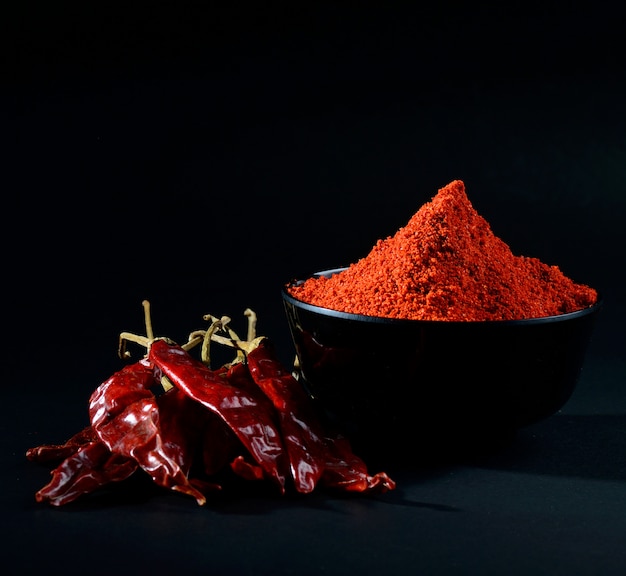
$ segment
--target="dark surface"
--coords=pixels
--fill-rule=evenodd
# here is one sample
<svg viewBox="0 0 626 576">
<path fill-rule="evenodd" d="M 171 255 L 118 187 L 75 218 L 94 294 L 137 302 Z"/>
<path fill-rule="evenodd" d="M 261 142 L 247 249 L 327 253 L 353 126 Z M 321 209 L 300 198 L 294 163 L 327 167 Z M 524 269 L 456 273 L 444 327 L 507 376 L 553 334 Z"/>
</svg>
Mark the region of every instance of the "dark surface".
<svg viewBox="0 0 626 576">
<path fill-rule="evenodd" d="M 193 2 L 142 10 L 13 2 L 2 8 L 3 202 L 3 375 L 1 548 L 3 561 L 25 573 L 83 573 L 340 574 L 622 574 L 626 563 L 626 370 L 623 303 L 626 196 L 626 152 L 624 16 L 613 2 L 575 11 L 569 3 L 509 3 L 507 8 L 446 4 L 410 10 L 391 3 L 375 12 L 337 7 L 222 9 Z M 394 233 L 441 187 L 456 178 L 464 180 L 470 201 L 515 252 L 538 257 L 602 291 L 605 301 L 577 390 L 560 413 L 528 428 L 496 448 L 424 462 L 417 451 L 386 470 L 399 482 L 397 490 L 384 496 L 345 498 L 319 492 L 306 497 L 281 497 L 260 488 L 227 493 L 201 509 L 190 499 L 137 482 L 58 510 L 35 503 L 33 494 L 49 480 L 48 470 L 24 459 L 29 446 L 64 440 L 87 422 L 86 403 L 93 389 L 122 365 L 115 355 L 120 331 L 144 332 L 141 300 L 151 300 L 155 332 L 178 339 L 203 326 L 202 314 L 229 314 L 240 327 L 246 306 L 258 312 L 260 332 L 273 338 L 286 363 L 294 354 L 280 297 L 282 283 L 313 271 L 343 266 L 366 254 L 377 239 Z"/>
</svg>

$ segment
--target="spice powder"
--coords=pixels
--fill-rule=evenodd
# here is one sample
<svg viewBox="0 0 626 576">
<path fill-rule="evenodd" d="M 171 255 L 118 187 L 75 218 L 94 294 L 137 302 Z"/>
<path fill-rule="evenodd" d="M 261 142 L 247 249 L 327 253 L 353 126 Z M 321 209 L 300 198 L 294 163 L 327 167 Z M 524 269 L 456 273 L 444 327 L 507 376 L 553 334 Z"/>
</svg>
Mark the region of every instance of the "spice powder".
<svg viewBox="0 0 626 576">
<path fill-rule="evenodd" d="M 289 293 L 299 300 L 330 309 L 362 315 L 406 319 L 460 321 L 508 320 L 544 317 L 576 311 L 593 305 L 598 297 L 596 290 L 567 278 L 557 266 L 548 265 L 535 258 L 514 255 L 507 244 L 495 236 L 486 220 L 477 213 L 466 195 L 464 182 L 455 180 L 443 188 L 427 203 L 393 236 L 378 241 L 367 256 L 330 277 L 313 277 L 300 284 L 289 286 Z"/>
</svg>

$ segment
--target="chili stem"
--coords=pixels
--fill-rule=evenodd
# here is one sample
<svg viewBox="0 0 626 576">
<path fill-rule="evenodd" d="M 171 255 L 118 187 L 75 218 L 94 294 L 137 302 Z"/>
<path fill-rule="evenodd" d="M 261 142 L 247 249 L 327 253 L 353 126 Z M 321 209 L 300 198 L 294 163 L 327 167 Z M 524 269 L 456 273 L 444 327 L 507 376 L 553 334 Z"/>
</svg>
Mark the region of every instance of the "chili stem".
<svg viewBox="0 0 626 576">
<path fill-rule="evenodd" d="M 162 387 L 164 392 L 166 392 L 172 388 L 174 387 L 174 386 L 168 377 L 164 375 L 161 375 L 160 381 L 161 387 Z"/>
<path fill-rule="evenodd" d="M 217 333 L 217 329 L 211 334 L 210 338 L 214 341 L 224 344 L 233 340 L 236 341 L 240 341 L 240 339 L 236 332 L 231 328 L 229 324 L 231 320 L 228 316 L 223 316 L 220 320 L 221 324 L 221 330 L 227 332 L 230 338 L 220 337 Z M 232 346 L 232 344 L 225 344 L 236 349 L 236 357 L 231 364 L 245 361 L 245 355 L 242 349 L 236 346 Z M 203 318 L 210 321 L 215 322 L 217 321 L 217 317 L 207 313 Z"/>
<path fill-rule="evenodd" d="M 130 341 L 138 344 L 148 349 L 152 341 L 148 338 L 144 336 L 140 336 L 132 333 L 126 332 L 122 332 L 119 336 L 118 355 L 120 358 L 125 359 L 130 357 L 130 353 L 126 349 L 126 343 Z"/>
<path fill-rule="evenodd" d="M 204 336 L 206 331 L 202 330 L 198 330 L 189 334 L 187 342 L 181 346 L 185 351 L 188 351 L 204 340 Z"/>
<path fill-rule="evenodd" d="M 118 348 L 118 356 L 123 359 L 130 357 L 130 353 L 126 350 L 126 343 L 129 341 L 134 342 L 145 347 L 148 352 L 150 347 L 150 346 L 154 339 L 150 310 L 150 304 L 148 300 L 143 300 L 142 305 L 144 309 L 144 319 L 146 331 L 146 336 L 141 336 L 127 332 L 120 332 Z"/>
<path fill-rule="evenodd" d="M 151 318 L 150 309 L 150 304 L 148 300 L 143 300 L 142 305 L 144 309 L 145 324 L 146 330 L 146 335 L 149 340 L 150 341 L 154 340 L 154 335 Z"/>
<path fill-rule="evenodd" d="M 211 324 L 205 333 L 202 344 L 201 353 L 201 359 L 204 364 L 210 367 L 210 344 L 212 335 L 219 329 L 222 327 L 222 321 L 218 319 L 213 319 Z"/>
<path fill-rule="evenodd" d="M 250 341 L 245 341 L 237 339 L 229 338 L 215 334 L 212 336 L 212 340 L 219 343 L 224 345 L 229 346 L 242 351 L 246 353 L 250 352 L 258 346 L 261 341 L 266 338 L 263 336 L 257 337 Z"/>
<path fill-rule="evenodd" d="M 252 341 L 256 336 L 256 330 L 257 318 L 256 313 L 249 308 L 244 311 L 244 315 L 248 318 L 248 325 L 247 340 Z"/>
</svg>

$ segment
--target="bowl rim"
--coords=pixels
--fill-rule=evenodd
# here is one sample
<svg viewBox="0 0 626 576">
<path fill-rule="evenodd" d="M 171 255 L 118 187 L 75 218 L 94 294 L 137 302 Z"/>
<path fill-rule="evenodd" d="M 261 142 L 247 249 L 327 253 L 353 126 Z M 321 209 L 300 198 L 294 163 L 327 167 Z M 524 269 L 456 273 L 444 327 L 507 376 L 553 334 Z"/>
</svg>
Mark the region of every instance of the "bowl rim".
<svg viewBox="0 0 626 576">
<path fill-rule="evenodd" d="M 295 279 L 286 283 L 281 290 L 283 300 L 304 310 L 325 316 L 358 322 L 394 325 L 453 325 L 460 326 L 481 325 L 500 326 L 537 324 L 562 322 L 586 316 L 596 312 L 604 305 L 602 296 L 598 291 L 598 298 L 593 305 L 571 312 L 560 314 L 533 318 L 498 320 L 436 320 L 404 319 L 375 316 L 370 316 L 340 311 L 308 303 L 295 297 L 289 293 L 288 287 L 303 283 L 305 279 Z M 313 273 L 308 277 L 315 277 L 332 275 L 346 269 L 348 267 L 338 267 Z"/>
</svg>

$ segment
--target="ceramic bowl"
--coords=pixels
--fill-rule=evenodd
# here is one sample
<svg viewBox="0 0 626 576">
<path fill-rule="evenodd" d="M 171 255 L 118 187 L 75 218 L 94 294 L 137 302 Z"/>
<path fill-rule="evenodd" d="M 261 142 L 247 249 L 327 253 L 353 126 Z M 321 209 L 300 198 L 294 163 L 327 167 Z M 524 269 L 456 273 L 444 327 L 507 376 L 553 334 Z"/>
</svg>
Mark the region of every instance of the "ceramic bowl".
<svg viewBox="0 0 626 576">
<path fill-rule="evenodd" d="M 567 314 L 526 320 L 466 322 L 403 320 L 349 314 L 308 304 L 291 296 L 285 285 L 282 296 L 298 360 L 299 379 L 319 405 L 325 417 L 351 439 L 355 451 L 383 461 L 399 457 L 420 458 L 419 454 L 498 442 L 507 439 L 519 429 L 546 418 L 560 410 L 571 396 L 578 380 L 601 302 L 589 308 Z M 342 269 L 333 269 L 314 274 L 330 276 Z"/>
</svg>

